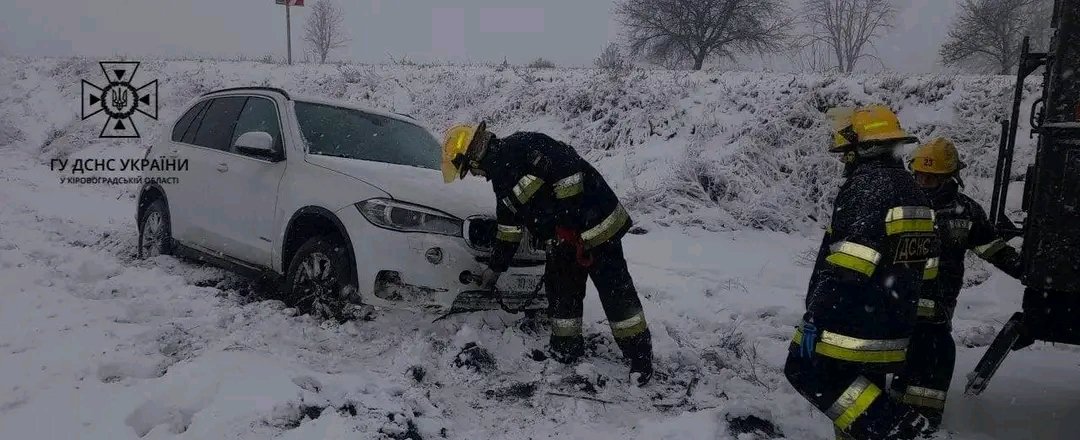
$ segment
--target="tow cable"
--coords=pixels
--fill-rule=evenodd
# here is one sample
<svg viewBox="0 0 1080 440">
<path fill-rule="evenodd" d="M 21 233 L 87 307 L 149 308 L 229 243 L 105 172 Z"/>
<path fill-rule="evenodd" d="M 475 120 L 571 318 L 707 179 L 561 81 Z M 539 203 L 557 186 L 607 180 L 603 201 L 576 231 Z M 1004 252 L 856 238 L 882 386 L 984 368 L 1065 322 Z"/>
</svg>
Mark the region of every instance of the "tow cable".
<svg viewBox="0 0 1080 440">
<path fill-rule="evenodd" d="M 545 276 L 541 275 L 540 280 L 534 288 L 530 295 L 522 306 L 518 308 L 512 308 L 504 301 L 504 293 L 495 286 L 492 286 L 490 293 L 496 300 L 501 310 L 511 314 L 518 314 L 530 309 L 533 304 L 533 298 L 537 297 L 545 282 Z M 451 311 L 435 319 L 431 322 L 436 322 L 453 315 L 481 311 L 485 311 L 488 309 L 474 310 L 463 309 L 463 310 Z M 470 277 L 473 282 L 479 284 L 480 278 L 477 274 Z"/>
<path fill-rule="evenodd" d="M 541 275 L 540 279 L 529 296 L 521 307 L 517 309 L 510 308 L 504 301 L 502 292 L 498 290 L 495 286 L 492 287 L 491 292 L 495 297 L 500 307 L 505 312 L 513 314 L 518 314 L 528 310 L 529 306 L 531 306 L 534 298 L 538 295 L 540 290 L 544 284 L 544 276 Z"/>
</svg>

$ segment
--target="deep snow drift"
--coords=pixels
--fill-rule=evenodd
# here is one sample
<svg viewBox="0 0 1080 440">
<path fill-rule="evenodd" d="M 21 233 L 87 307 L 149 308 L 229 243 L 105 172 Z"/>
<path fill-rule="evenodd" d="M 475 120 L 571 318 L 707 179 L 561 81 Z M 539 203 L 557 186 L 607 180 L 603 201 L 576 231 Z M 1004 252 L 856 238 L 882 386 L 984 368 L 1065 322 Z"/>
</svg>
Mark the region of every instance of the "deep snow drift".
<svg viewBox="0 0 1080 440">
<path fill-rule="evenodd" d="M 959 138 L 971 165 L 970 192 L 984 199 L 994 155 L 977 150 L 994 144 L 994 115 L 1007 101 L 1008 78 L 826 78 L 752 74 L 630 74 L 622 92 L 606 74 L 587 71 L 514 71 L 356 67 L 285 67 L 238 63 L 144 63 L 138 78 L 162 80 L 162 120 L 175 118 L 177 107 L 201 91 L 226 85 L 273 84 L 312 94 L 336 96 L 415 115 L 437 130 L 454 120 L 490 115 L 497 130 L 542 129 L 574 141 L 617 186 L 649 233 L 627 239 L 627 252 L 654 336 L 660 374 L 647 389 L 630 388 L 593 291 L 586 302 L 586 330 L 596 345 L 594 355 L 578 367 L 565 367 L 532 355 L 547 343 L 545 323 L 494 311 L 432 322 L 433 315 L 381 310 L 374 320 L 335 325 L 292 315 L 279 301 L 265 300 L 260 287 L 223 271 L 165 257 L 135 260 L 134 187 L 65 185 L 47 165 L 55 157 L 138 157 L 142 143 L 97 140 L 100 120 L 78 121 L 78 80 L 101 75 L 93 61 L 0 59 L 0 82 L 14 85 L 0 95 L 0 294 L 0 438 L 382 439 L 585 438 L 698 439 L 831 439 L 828 419 L 812 410 L 784 381 L 781 370 L 788 341 L 803 308 L 801 303 L 828 198 L 838 180 L 835 160 L 821 153 L 822 107 L 848 101 L 884 100 L 901 108 L 901 118 L 919 134 L 946 133 Z M 964 398 L 962 381 L 1000 325 L 1020 305 L 1020 285 L 974 259 L 955 322 L 959 359 L 946 424 L 956 439 L 1070 438 L 1078 430 L 1078 349 L 1040 345 L 1011 355 L 983 397 Z M 144 135 L 155 124 L 139 119 Z"/>
</svg>

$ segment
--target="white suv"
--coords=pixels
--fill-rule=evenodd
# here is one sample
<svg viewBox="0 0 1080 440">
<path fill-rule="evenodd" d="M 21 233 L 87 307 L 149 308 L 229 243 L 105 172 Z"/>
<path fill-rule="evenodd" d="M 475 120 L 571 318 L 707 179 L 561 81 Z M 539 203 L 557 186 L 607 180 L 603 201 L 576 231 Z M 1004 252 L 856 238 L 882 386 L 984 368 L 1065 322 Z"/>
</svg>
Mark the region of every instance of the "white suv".
<svg viewBox="0 0 1080 440">
<path fill-rule="evenodd" d="M 343 310 L 356 303 L 387 307 L 433 308 L 440 312 L 493 309 L 498 305 L 489 292 L 482 292 L 474 282 L 489 257 L 496 233 L 494 197 L 488 184 L 474 179 L 454 185 L 443 184 L 440 172 L 440 144 L 432 134 L 409 117 L 366 109 L 347 103 L 293 96 L 280 89 L 252 87 L 218 90 L 199 97 L 149 149 L 145 158 L 167 158 L 188 168 L 170 171 L 146 171 L 147 182 L 141 188 L 136 212 L 139 229 L 139 253 L 144 257 L 172 253 L 252 274 L 271 275 L 282 281 L 284 298 L 302 310 L 326 317 L 340 317 Z M 537 292 L 544 264 L 543 247 L 526 238 L 510 270 L 499 281 L 500 296 L 507 307 L 541 308 L 547 304 Z"/>
</svg>

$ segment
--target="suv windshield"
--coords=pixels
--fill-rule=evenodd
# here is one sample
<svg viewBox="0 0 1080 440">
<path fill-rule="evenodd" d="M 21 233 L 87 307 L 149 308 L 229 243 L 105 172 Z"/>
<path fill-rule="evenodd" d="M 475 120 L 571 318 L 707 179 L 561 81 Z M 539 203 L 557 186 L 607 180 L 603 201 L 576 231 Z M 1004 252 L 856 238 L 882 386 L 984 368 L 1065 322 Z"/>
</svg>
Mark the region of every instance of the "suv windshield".
<svg viewBox="0 0 1080 440">
<path fill-rule="evenodd" d="M 417 125 L 396 119 L 341 107 L 307 102 L 297 101 L 295 107 L 299 125 L 310 154 L 333 156 L 434 169 L 440 169 L 441 156 L 439 143 L 428 131 Z"/>
</svg>

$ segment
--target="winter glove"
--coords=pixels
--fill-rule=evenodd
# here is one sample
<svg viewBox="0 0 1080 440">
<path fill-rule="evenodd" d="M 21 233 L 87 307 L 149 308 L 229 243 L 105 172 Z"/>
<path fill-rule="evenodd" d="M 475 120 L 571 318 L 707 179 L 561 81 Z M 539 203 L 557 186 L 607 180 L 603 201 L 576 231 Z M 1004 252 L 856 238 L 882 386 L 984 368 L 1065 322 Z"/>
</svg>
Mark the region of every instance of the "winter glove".
<svg viewBox="0 0 1080 440">
<path fill-rule="evenodd" d="M 817 327 L 810 323 L 804 323 L 802 326 L 802 337 L 799 344 L 800 356 L 808 359 L 812 357 L 815 351 L 817 336 Z"/>
<path fill-rule="evenodd" d="M 502 273 L 495 271 L 490 268 L 486 268 L 482 273 L 480 277 L 480 285 L 483 290 L 490 291 L 495 289 L 497 282 L 500 277 Z"/>
</svg>

